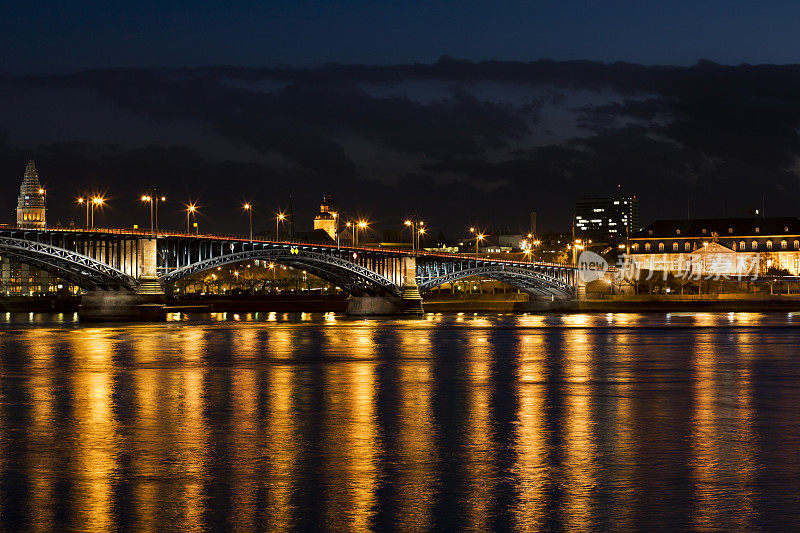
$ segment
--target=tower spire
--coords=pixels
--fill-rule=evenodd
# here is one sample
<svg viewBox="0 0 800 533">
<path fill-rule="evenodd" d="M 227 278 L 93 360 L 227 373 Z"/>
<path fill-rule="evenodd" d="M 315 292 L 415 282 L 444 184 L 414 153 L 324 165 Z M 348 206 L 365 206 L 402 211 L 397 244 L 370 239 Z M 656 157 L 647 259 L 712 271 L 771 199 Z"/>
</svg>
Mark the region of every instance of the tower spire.
<svg viewBox="0 0 800 533">
<path fill-rule="evenodd" d="M 23 227 L 28 227 L 37 228 L 46 226 L 46 219 L 44 190 L 39 182 L 38 175 L 35 164 L 33 160 L 29 160 L 27 164 L 21 185 L 17 208 L 17 225 Z"/>
</svg>

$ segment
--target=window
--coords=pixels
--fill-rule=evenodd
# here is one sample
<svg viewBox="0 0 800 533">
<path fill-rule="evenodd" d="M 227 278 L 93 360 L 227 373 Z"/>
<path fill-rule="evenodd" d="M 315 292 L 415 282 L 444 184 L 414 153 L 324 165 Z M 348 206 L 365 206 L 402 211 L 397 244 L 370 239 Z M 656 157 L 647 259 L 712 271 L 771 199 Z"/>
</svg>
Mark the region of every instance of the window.
<svg viewBox="0 0 800 533">
<path fill-rule="evenodd" d="M 681 230 L 680 229 L 676 229 L 676 234 L 679 235 L 681 234 Z"/>
<path fill-rule="evenodd" d="M 782 250 L 786 250 L 788 246 L 788 244 L 786 240 L 782 240 L 781 243 L 781 248 Z"/>
<path fill-rule="evenodd" d="M 677 252 L 679 250 L 679 246 L 677 242 L 674 242 L 672 248 L 672 250 Z"/>
<path fill-rule="evenodd" d="M 733 228 L 731 227 L 728 228 L 728 233 L 731 234 L 733 233 Z"/>
<path fill-rule="evenodd" d="M 645 243 L 645 251 L 650 251 L 650 243 Z"/>
<path fill-rule="evenodd" d="M 639 247 L 639 244 L 637 243 L 636 242 L 633 246 L 633 251 L 638 251 Z"/>
<path fill-rule="evenodd" d="M 739 246 L 740 250 L 743 251 L 745 250 L 746 246 L 746 245 L 745 241 L 740 241 Z"/>
<path fill-rule="evenodd" d="M 755 227 L 755 233 L 760 233 L 760 229 L 759 227 Z"/>
<path fill-rule="evenodd" d="M 684 247 L 685 251 L 689 251 L 691 250 L 691 246 L 690 242 L 686 242 Z"/>
<path fill-rule="evenodd" d="M 649 232 L 648 233 L 649 235 L 653 235 L 653 230 L 651 229 L 647 231 Z"/>
<path fill-rule="evenodd" d="M 658 244 L 658 247 L 659 251 L 664 251 L 664 243 L 662 242 Z"/>
<path fill-rule="evenodd" d="M 772 250 L 773 244 L 771 240 L 769 240 L 766 242 L 766 246 L 768 250 Z"/>
<path fill-rule="evenodd" d="M 754 240 L 754 241 L 751 242 L 751 248 L 752 250 L 756 250 L 758 247 L 758 242 Z"/>
<path fill-rule="evenodd" d="M 794 249 L 800 249 L 800 241 L 796 240 L 794 240 L 793 245 Z"/>
<path fill-rule="evenodd" d="M 702 229 L 702 234 L 705 235 L 707 234 L 707 229 L 705 228 Z"/>
<path fill-rule="evenodd" d="M 789 227 L 787 226 L 785 226 L 784 229 L 785 232 L 788 232 L 789 231 Z"/>
<path fill-rule="evenodd" d="M 737 245 L 735 241 L 732 244 L 732 248 L 735 252 L 737 248 Z"/>
</svg>

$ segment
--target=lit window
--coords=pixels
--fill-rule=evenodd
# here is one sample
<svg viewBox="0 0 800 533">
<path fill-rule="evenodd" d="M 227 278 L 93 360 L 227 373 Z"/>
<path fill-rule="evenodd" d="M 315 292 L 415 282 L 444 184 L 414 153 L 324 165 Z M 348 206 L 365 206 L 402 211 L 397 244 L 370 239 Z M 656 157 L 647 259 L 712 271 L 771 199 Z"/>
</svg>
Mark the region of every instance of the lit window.
<svg viewBox="0 0 800 533">
<path fill-rule="evenodd" d="M 755 227 L 755 233 L 760 233 L 760 229 L 759 227 Z"/>
<path fill-rule="evenodd" d="M 782 240 L 781 243 L 781 249 L 786 250 L 788 246 L 788 244 L 786 240 Z"/>
<path fill-rule="evenodd" d="M 794 240 L 793 245 L 794 249 L 796 249 L 800 248 L 800 241 L 796 240 Z"/>
<path fill-rule="evenodd" d="M 673 251 L 677 251 L 679 250 L 679 246 L 677 242 L 676 242 L 674 243 L 673 244 L 673 248 L 672 246 Z"/>
<path fill-rule="evenodd" d="M 752 250 L 756 250 L 758 247 L 758 242 L 754 240 L 754 241 L 751 242 L 751 248 Z"/>
<path fill-rule="evenodd" d="M 690 242 L 686 242 L 684 246 L 685 251 L 690 251 L 691 247 L 691 246 Z"/>
<path fill-rule="evenodd" d="M 766 242 L 766 246 L 768 250 L 771 250 L 773 246 L 773 244 L 771 240 L 769 240 Z"/>
<path fill-rule="evenodd" d="M 702 234 L 705 235 L 707 234 L 707 229 L 705 228 L 702 229 Z"/>
<path fill-rule="evenodd" d="M 731 234 L 733 233 L 733 228 L 729 227 L 728 229 L 728 233 Z"/>
<path fill-rule="evenodd" d="M 679 235 L 681 234 L 681 230 L 680 229 L 676 229 L 676 234 Z"/>
<path fill-rule="evenodd" d="M 740 241 L 739 246 L 740 250 L 745 250 L 746 246 L 746 245 L 745 241 Z"/>
<path fill-rule="evenodd" d="M 646 243 L 645 246 L 645 251 L 650 251 L 650 243 Z"/>
<path fill-rule="evenodd" d="M 663 243 L 659 243 L 658 246 L 659 251 L 664 251 L 664 243 L 662 242 Z"/>
<path fill-rule="evenodd" d="M 735 241 L 732 244 L 732 248 L 735 252 L 737 248 L 737 245 Z"/>
<path fill-rule="evenodd" d="M 638 251 L 639 247 L 639 244 L 637 243 L 636 242 L 633 246 L 633 250 L 636 251 Z"/>
</svg>

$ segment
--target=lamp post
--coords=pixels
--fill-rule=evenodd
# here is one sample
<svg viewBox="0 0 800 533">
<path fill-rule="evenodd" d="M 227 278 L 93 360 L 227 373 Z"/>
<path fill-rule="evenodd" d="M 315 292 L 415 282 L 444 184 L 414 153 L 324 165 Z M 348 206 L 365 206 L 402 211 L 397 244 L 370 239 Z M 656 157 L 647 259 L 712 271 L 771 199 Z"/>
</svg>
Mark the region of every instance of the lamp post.
<svg viewBox="0 0 800 533">
<path fill-rule="evenodd" d="M 243 205 L 243 209 L 248 212 L 249 220 L 249 226 L 250 240 L 252 244 L 253 239 L 252 218 L 252 205 L 248 203 L 244 203 Z"/>
<path fill-rule="evenodd" d="M 92 198 L 91 207 L 91 227 L 94 228 L 94 212 L 95 208 L 99 208 L 103 205 L 104 201 L 104 198 L 100 197 L 94 197 Z"/>
<path fill-rule="evenodd" d="M 146 194 L 141 197 L 141 201 L 150 204 L 151 233 L 152 236 L 158 233 L 158 203 L 166 201 L 166 197 L 157 195 L 159 191 L 155 190 L 149 194 Z"/>
<path fill-rule="evenodd" d="M 339 220 L 340 220 L 338 212 L 333 212 L 332 215 L 334 217 L 335 225 L 335 237 L 337 248 L 337 250 L 340 246 L 339 225 Z"/>
<path fill-rule="evenodd" d="M 424 225 L 424 221 L 415 221 L 411 219 L 404 220 L 404 225 L 408 227 L 411 231 L 412 241 L 412 252 L 415 252 L 419 250 L 419 235 L 425 234 Z"/>
<path fill-rule="evenodd" d="M 354 247 L 356 243 L 355 238 L 355 225 L 353 222 L 349 221 L 345 224 L 347 228 L 352 228 L 352 239 L 351 243 Z"/>
<path fill-rule="evenodd" d="M 191 203 L 187 205 L 186 213 L 187 219 L 187 234 L 191 234 L 190 223 L 190 214 L 193 219 L 197 208 L 195 204 Z M 195 222 L 195 226 L 196 228 L 196 224 Z"/>
<path fill-rule="evenodd" d="M 87 198 L 81 197 L 77 198 L 77 202 L 79 206 L 83 206 L 85 203 L 86 211 L 86 219 L 85 226 L 84 226 L 87 230 L 89 227 L 89 215 L 90 203 Z"/>
<path fill-rule="evenodd" d="M 476 261 L 478 258 L 479 248 L 479 244 L 483 239 L 484 241 L 485 235 L 483 234 L 478 232 L 475 227 L 470 227 L 469 232 L 475 235 L 476 245 L 475 251 L 475 255 Z"/>
<path fill-rule="evenodd" d="M 358 222 L 358 229 L 362 230 L 366 230 L 368 226 L 368 224 L 367 222 L 363 220 Z M 356 231 L 356 238 L 358 237 L 358 233 Z"/>
<path fill-rule="evenodd" d="M 46 222 L 46 191 L 44 188 L 40 188 L 38 192 L 42 196 L 43 200 L 43 206 L 45 211 L 44 222 L 45 222 L 44 227 L 47 227 Z"/>
<path fill-rule="evenodd" d="M 284 212 L 278 212 L 276 218 L 276 241 L 279 240 L 279 224 L 285 220 L 286 216 Z"/>
</svg>

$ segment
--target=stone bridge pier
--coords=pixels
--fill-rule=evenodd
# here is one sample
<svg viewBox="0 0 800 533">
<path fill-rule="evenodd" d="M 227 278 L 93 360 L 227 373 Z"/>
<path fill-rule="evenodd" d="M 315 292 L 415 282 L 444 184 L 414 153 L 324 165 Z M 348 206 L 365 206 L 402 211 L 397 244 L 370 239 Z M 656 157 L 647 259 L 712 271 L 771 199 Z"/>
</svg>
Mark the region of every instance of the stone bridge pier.
<svg viewBox="0 0 800 533">
<path fill-rule="evenodd" d="M 134 274 L 137 274 L 138 285 L 135 291 L 125 289 L 111 290 L 89 290 L 83 291 L 78 313 L 80 321 L 164 321 L 166 317 L 165 305 L 166 297 L 157 276 L 157 255 L 156 238 L 139 238 L 138 242 Z"/>
<path fill-rule="evenodd" d="M 347 314 L 355 316 L 398 315 L 423 315 L 422 298 L 416 280 L 416 258 L 403 256 L 399 273 L 389 275 L 400 287 L 399 295 L 351 295 L 347 301 Z"/>
</svg>

